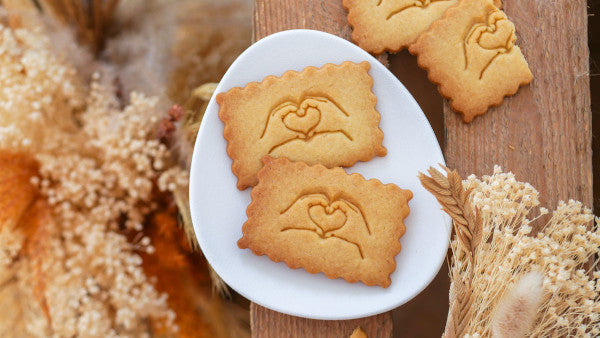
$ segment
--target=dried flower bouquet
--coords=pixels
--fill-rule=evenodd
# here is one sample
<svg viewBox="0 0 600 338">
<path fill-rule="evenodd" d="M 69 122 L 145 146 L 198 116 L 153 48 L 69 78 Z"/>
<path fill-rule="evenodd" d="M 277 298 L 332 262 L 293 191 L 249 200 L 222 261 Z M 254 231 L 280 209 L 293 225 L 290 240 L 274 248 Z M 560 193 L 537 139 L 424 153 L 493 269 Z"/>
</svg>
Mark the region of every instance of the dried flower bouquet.
<svg viewBox="0 0 600 338">
<path fill-rule="evenodd" d="M 444 167 L 447 177 L 435 169 L 430 167 L 429 175 L 419 174 L 424 187 L 434 195 L 453 220 L 455 234 L 452 239 L 450 309 L 444 337 L 543 337 L 560 336 L 597 337 L 600 333 L 600 276 L 598 256 L 600 245 L 600 220 L 578 201 L 561 202 L 551 214 L 544 208 L 538 208 L 540 204 L 538 192 L 530 184 L 517 181 L 512 173 L 504 173 L 499 167 L 495 167 L 493 175 L 480 178 L 471 175 L 463 182 L 457 172 Z"/>
<path fill-rule="evenodd" d="M 239 1 L 233 0 L 217 4 L 206 1 L 56 1 L 4 0 L 0 2 L 0 232 L 0 337 L 148 336 L 249 337 L 247 305 L 221 298 L 213 289 L 220 285 L 200 253 L 193 251 L 180 223 L 188 226 L 187 175 L 188 151 L 205 106 L 207 86 L 193 92 L 201 83 L 218 80 L 235 56 L 250 43 L 250 7 Z"/>
</svg>

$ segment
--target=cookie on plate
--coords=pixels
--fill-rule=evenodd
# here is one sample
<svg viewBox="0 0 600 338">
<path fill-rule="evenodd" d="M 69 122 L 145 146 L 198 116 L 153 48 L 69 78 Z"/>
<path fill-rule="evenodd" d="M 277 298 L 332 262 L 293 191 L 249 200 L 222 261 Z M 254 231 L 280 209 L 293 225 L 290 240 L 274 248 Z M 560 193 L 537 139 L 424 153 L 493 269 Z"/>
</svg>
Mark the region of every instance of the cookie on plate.
<svg viewBox="0 0 600 338">
<path fill-rule="evenodd" d="M 321 165 L 310 166 L 301 162 L 292 162 L 285 158 L 274 159 L 266 155 L 263 159 L 265 167 L 258 172 L 259 184 L 251 191 L 252 201 L 247 210 L 248 220 L 243 226 L 243 236 L 237 243 L 241 249 L 249 248 L 257 255 L 266 255 L 275 262 L 284 262 L 292 269 L 302 268 L 311 273 L 323 272 L 330 279 L 341 278 L 352 283 L 360 281 L 367 285 L 377 285 L 387 288 L 391 283 L 390 275 L 396 268 L 395 257 L 401 250 L 400 240 L 406 229 L 403 221 L 410 212 L 408 202 L 412 197 L 412 191 L 402 189 L 393 184 L 383 184 L 377 180 L 367 180 L 358 174 L 349 175 L 341 168 L 328 169 Z"/>
<path fill-rule="evenodd" d="M 345 62 L 340 65 L 328 64 L 320 68 L 308 67 L 301 71 L 287 71 L 281 77 L 269 76 L 262 81 L 249 83 L 244 88 L 236 87 L 217 95 L 216 99 L 219 106 L 219 117 L 225 124 L 223 135 L 228 142 L 227 151 L 233 161 L 232 170 L 238 179 L 237 187 L 241 190 L 257 184 L 256 174 L 262 166 L 261 159 L 265 154 L 274 157 L 284 156 L 294 160 L 314 164 L 319 163 L 329 167 L 348 167 L 359 161 L 368 161 L 375 156 L 386 156 L 386 149 L 382 146 L 383 132 L 379 129 L 380 115 L 375 108 L 377 100 L 372 91 L 373 80 L 368 73 L 371 65 L 367 62 L 357 63 Z"/>
<path fill-rule="evenodd" d="M 431 81 L 437 84 L 441 94 L 450 100 L 451 107 L 456 111 L 462 113 L 464 122 L 471 122 L 475 116 L 484 114 L 490 106 L 499 105 L 505 96 L 514 95 L 521 85 L 525 85 L 531 82 L 533 77 L 521 50 L 516 44 L 515 26 L 506 16 L 504 12 L 498 9 L 491 0 L 460 0 L 458 5 L 447 10 L 443 19 L 436 21 L 427 32 L 421 35 L 415 44 L 410 47 L 409 51 L 418 57 L 418 65 L 427 70 Z"/>
</svg>

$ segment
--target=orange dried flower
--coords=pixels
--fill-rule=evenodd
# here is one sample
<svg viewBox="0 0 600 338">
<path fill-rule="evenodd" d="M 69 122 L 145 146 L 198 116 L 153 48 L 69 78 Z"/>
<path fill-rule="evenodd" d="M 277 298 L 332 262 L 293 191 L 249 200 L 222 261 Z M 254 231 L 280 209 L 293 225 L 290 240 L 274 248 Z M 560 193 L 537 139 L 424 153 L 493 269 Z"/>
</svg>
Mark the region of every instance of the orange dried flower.
<svg viewBox="0 0 600 338">
<path fill-rule="evenodd" d="M 226 326 L 222 317 L 223 310 L 219 307 L 221 301 L 217 295 L 213 295 L 211 282 L 206 261 L 199 253 L 191 251 L 185 233 L 178 224 L 176 209 L 170 208 L 154 213 L 145 228 L 144 234 L 149 237 L 155 249 L 154 254 L 143 254 L 143 267 L 147 275 L 156 277 L 156 287 L 158 291 L 167 293 L 169 306 L 177 315 L 175 322 L 179 328 L 178 337 L 223 337 L 227 336 Z M 154 331 L 159 334 L 162 330 L 159 323 L 154 323 Z"/>
<path fill-rule="evenodd" d="M 34 199 L 36 194 L 36 189 L 30 182 L 33 176 L 36 175 L 38 167 L 36 162 L 30 157 L 22 154 L 7 152 L 2 152 L 0 155 L 0 185 L 0 231 L 6 228 L 11 229 L 15 227 L 25 211 Z"/>
<path fill-rule="evenodd" d="M 22 253 L 29 258 L 32 273 L 30 277 L 33 289 L 33 295 L 40 306 L 50 327 L 52 322 L 49 307 L 45 296 L 47 275 L 44 266 L 44 260 L 49 258 L 51 249 L 49 241 L 51 228 L 54 228 L 51 210 L 44 198 L 38 198 L 29 207 L 19 223 L 26 235 L 26 239 L 24 244 Z"/>
</svg>

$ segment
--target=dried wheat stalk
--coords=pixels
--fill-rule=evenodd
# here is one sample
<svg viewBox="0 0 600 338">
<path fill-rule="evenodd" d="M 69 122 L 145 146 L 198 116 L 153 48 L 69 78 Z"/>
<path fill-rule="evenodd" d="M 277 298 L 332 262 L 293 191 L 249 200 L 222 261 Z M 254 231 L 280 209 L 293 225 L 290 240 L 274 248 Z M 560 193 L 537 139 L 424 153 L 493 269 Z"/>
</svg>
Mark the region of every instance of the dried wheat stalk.
<svg viewBox="0 0 600 338">
<path fill-rule="evenodd" d="M 462 179 L 456 170 L 452 171 L 443 165 L 443 167 L 447 174 L 447 177 L 431 166 L 428 171 L 431 176 L 420 173 L 419 178 L 422 184 L 429 192 L 433 194 L 442 206 L 442 210 L 446 212 L 452 218 L 455 232 L 461 244 L 461 248 L 471 264 L 473 261 L 474 254 L 481 240 L 482 228 L 482 221 L 477 212 L 474 213 L 469 201 L 469 194 L 471 193 L 463 188 Z"/>
<path fill-rule="evenodd" d="M 61 21 L 67 24 L 73 25 L 76 29 L 82 41 L 91 45 L 95 52 L 101 51 L 103 45 L 106 31 L 110 24 L 111 19 L 117 7 L 119 0 L 93 0 L 89 1 L 71 0 L 37 0 L 43 11 L 49 12 Z"/>
<path fill-rule="evenodd" d="M 458 259 L 463 261 L 463 268 L 465 273 L 460 274 L 455 271 L 450 292 L 450 309 L 444 337 L 461 337 L 466 333 L 465 329 L 471 315 L 471 286 L 475 253 L 481 241 L 482 229 L 482 220 L 478 212 L 473 209 L 469 201 L 470 192 L 464 189 L 461 178 L 456 170 L 452 171 L 446 167 L 442 166 L 446 172 L 447 177 L 431 166 L 428 171 L 430 177 L 420 172 L 419 177 L 422 184 L 429 192 L 433 194 L 441 205 L 443 210 L 452 218 L 454 231 L 458 239 L 459 246 Z"/>
</svg>

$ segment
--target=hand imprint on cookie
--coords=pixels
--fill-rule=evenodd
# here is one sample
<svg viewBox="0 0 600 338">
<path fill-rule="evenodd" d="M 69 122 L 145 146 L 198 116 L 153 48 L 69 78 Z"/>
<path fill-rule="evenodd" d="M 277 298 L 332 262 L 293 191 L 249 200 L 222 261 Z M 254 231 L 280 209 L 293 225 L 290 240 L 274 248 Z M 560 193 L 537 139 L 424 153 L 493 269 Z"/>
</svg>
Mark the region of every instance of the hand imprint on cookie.
<svg viewBox="0 0 600 338">
<path fill-rule="evenodd" d="M 269 140 L 274 139 L 276 144 L 269 149 L 268 154 L 270 154 L 278 148 L 293 141 L 300 140 L 306 142 L 319 135 L 328 134 L 340 134 L 346 137 L 350 141 L 354 141 L 349 133 L 340 126 L 336 122 L 349 117 L 349 114 L 343 110 L 340 106 L 331 99 L 324 96 L 306 96 L 298 105 L 291 101 L 286 101 L 273 108 L 268 118 L 260 138 Z"/>
<path fill-rule="evenodd" d="M 463 50 L 465 58 L 465 66 L 464 70 L 475 74 L 480 81 L 487 70 L 498 57 L 511 52 L 516 40 L 515 30 L 514 26 L 501 11 L 494 11 L 489 14 L 487 18 L 487 23 L 478 23 L 471 26 L 465 36 L 463 43 Z"/>
<path fill-rule="evenodd" d="M 386 20 L 389 20 L 394 16 L 401 13 L 406 10 L 410 8 L 419 8 L 424 9 L 428 8 L 431 3 L 437 2 L 448 1 L 452 1 L 450 0 L 414 0 L 404 4 L 402 6 L 391 11 L 386 18 Z M 381 6 L 384 0 L 379 0 L 377 6 Z"/>
<path fill-rule="evenodd" d="M 323 240 L 336 239 L 349 243 L 356 247 L 361 258 L 364 259 L 364 252 L 360 244 L 366 237 L 371 235 L 371 231 L 367 222 L 359 207 L 355 204 L 343 198 L 336 198 L 332 200 L 324 194 L 318 193 L 316 194 L 308 194 L 300 196 L 285 209 L 281 213 L 281 215 L 300 211 L 299 209 L 306 210 L 307 214 L 305 221 L 290 227 L 284 227 L 280 232 L 295 231 L 307 231 L 315 233 Z"/>
</svg>

